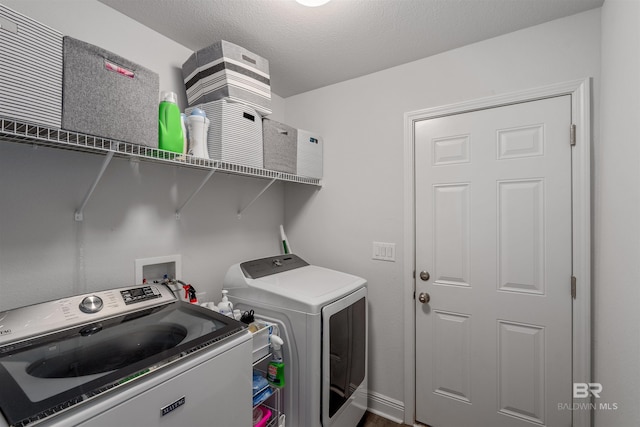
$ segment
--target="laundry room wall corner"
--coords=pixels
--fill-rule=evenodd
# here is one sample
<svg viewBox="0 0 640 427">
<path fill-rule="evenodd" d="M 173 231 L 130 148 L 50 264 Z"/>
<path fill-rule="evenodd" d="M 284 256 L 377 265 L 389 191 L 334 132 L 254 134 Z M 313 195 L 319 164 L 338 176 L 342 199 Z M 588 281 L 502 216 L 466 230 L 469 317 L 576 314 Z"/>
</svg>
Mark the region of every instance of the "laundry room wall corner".
<svg viewBox="0 0 640 427">
<path fill-rule="evenodd" d="M 0 217 L 0 311 L 77 294 L 134 284 L 134 259 L 181 254 L 183 263 L 183 280 L 190 282 L 206 299 L 219 301 L 223 278 L 229 266 L 242 260 L 267 256 L 279 252 L 279 225 L 283 223 L 284 186 L 277 182 L 238 219 L 237 212 L 262 190 L 267 180 L 216 173 L 184 210 L 178 222 L 174 212 L 201 183 L 207 171 L 115 158 L 110 163 L 87 205 L 82 222 L 74 221 L 74 213 L 100 169 L 104 156 L 0 141 L 0 198 L 3 202 Z M 186 107 L 183 82 L 177 72 L 191 51 L 97 1 L 2 0 L 3 4 L 63 33 L 111 51 L 158 73 L 160 78 L 160 89 L 181 93 L 180 108 Z M 284 100 L 273 93 L 274 118 L 282 120 Z"/>
<path fill-rule="evenodd" d="M 602 10 L 602 87 L 600 143 L 595 149 L 594 218 L 594 233 L 595 251 L 593 256 L 594 288 L 592 293 L 593 309 L 593 378 L 603 389 L 599 399 L 595 399 L 599 408 L 594 414 L 594 425 L 598 427 L 640 425 L 640 408 L 638 404 L 638 379 L 640 375 L 640 311 L 636 308 L 640 297 L 638 260 L 640 256 L 640 148 L 638 144 L 640 105 L 640 3 L 636 1 L 616 0 L 605 0 Z"/>
<path fill-rule="evenodd" d="M 287 234 L 296 253 L 313 263 L 364 277 L 368 280 L 370 312 L 369 381 L 370 402 L 375 402 L 376 410 L 387 417 L 404 419 L 405 423 L 413 423 L 414 395 L 405 388 L 405 365 L 413 360 L 410 343 L 405 342 L 406 307 L 412 307 L 413 295 L 410 286 L 405 286 L 405 265 L 413 264 L 403 249 L 412 243 L 405 241 L 404 154 L 404 115 L 408 112 L 589 77 L 594 77 L 595 118 L 598 114 L 600 43 L 600 10 L 595 9 L 467 46 L 403 65 L 285 99 L 285 120 L 292 126 L 317 131 L 325 141 L 323 188 L 312 196 L 303 189 L 289 185 L 285 190 L 285 223 Z M 396 243 L 396 262 L 371 260 L 373 241 Z"/>
</svg>

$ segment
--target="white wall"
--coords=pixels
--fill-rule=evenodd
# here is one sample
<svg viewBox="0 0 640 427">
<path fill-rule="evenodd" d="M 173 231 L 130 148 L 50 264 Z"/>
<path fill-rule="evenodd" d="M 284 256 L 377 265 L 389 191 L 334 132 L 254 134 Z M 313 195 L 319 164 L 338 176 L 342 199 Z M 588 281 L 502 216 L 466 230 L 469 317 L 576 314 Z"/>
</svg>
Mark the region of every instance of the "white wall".
<svg viewBox="0 0 640 427">
<path fill-rule="evenodd" d="M 403 295 L 403 265 L 404 259 L 403 212 L 403 114 L 410 111 L 587 77 L 594 77 L 597 101 L 600 67 L 600 11 L 592 10 L 359 78 L 285 99 L 287 124 L 316 131 L 325 137 L 325 176 L 323 188 L 318 193 L 302 187 L 287 186 L 285 192 L 285 211 L 287 234 L 296 252 L 313 263 L 350 272 L 368 279 L 370 302 L 370 386 L 377 409 L 397 418 L 402 416 L 401 410 L 404 399 L 403 362 L 405 343 L 403 339 L 404 301 L 413 295 Z M 371 260 L 371 241 L 396 242 L 397 261 L 393 263 Z"/>
<path fill-rule="evenodd" d="M 275 185 L 238 221 L 234 212 L 261 190 L 265 181 L 217 174 L 176 222 L 172 213 L 204 176 L 202 172 L 144 163 L 137 165 L 115 158 L 88 205 L 83 223 L 73 221 L 73 214 L 102 163 L 100 156 L 1 143 L 0 157 L 0 310 L 75 293 L 132 283 L 134 258 L 183 253 L 185 278 L 217 298 L 225 270 L 233 262 L 278 252 L 277 226 L 286 217 L 287 232 L 295 251 L 311 262 L 358 274 L 369 279 L 371 326 L 371 387 L 390 407 L 403 403 L 403 302 L 407 295 L 402 295 L 403 233 L 403 116 L 404 112 L 584 77 L 594 77 L 594 135 L 601 135 L 594 145 L 594 380 L 604 384 L 603 401 L 620 404 L 618 411 L 597 411 L 595 426 L 640 425 L 640 409 L 637 405 L 640 351 L 638 296 L 640 245 L 640 191 L 638 129 L 640 70 L 640 11 L 636 0 L 606 0 L 602 13 L 602 40 L 599 9 L 497 38 L 284 100 L 274 95 L 274 119 L 319 132 L 325 137 L 325 185 L 320 191 L 305 186 Z M 183 107 L 179 68 L 189 51 L 94 0 L 1 0 L 5 4 L 72 36 L 93 43 L 126 57 L 160 73 L 161 88 L 180 92 Z M 371 241 L 396 242 L 398 251 L 396 264 L 370 261 Z M 601 117 L 599 113 L 600 73 L 602 77 Z M 600 48 L 602 42 L 602 68 L 600 72 Z"/>
<path fill-rule="evenodd" d="M 640 426 L 640 407 L 638 403 L 640 371 L 640 286 L 640 143 L 640 2 L 633 0 L 606 0 L 602 8 L 602 49 L 600 143 L 595 151 L 594 256 L 594 277 L 595 285 L 593 297 L 594 331 L 594 381 L 602 383 L 603 392 L 596 402 L 618 403 L 618 410 L 598 410 L 595 415 L 595 426 Z"/>
<path fill-rule="evenodd" d="M 4 143 L 0 143 L 0 310 L 89 291 L 129 285 L 134 282 L 134 259 L 182 253 L 183 257 L 183 279 L 208 294 L 206 298 L 219 300 L 224 274 L 232 263 L 279 253 L 279 226 L 283 221 L 283 184 L 275 184 L 238 220 L 236 211 L 251 200 L 267 184 L 265 180 L 219 174 L 215 174 L 199 194 L 184 210 L 180 221 L 175 220 L 174 212 L 199 184 L 207 172 L 146 163 L 132 164 L 120 158 L 112 161 L 86 208 L 84 222 L 75 222 L 72 216 L 98 172 L 103 160 L 103 156 Z M 185 107 L 185 97 L 180 74 L 181 64 L 192 52 L 94 0 L 1 0 L 4 4 L 52 27 L 63 33 L 97 45 L 134 61 L 158 73 L 162 90 L 174 90 L 182 96 L 181 108 Z M 275 119 L 282 119 L 284 104 L 282 98 L 274 96 Z"/>
</svg>

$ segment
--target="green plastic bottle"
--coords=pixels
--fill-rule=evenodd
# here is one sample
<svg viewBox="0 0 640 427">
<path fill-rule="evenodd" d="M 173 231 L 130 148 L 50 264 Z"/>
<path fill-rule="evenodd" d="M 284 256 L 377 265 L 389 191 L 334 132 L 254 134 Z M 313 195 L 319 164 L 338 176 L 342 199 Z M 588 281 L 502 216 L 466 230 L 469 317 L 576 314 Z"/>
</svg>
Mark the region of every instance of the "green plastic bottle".
<svg viewBox="0 0 640 427">
<path fill-rule="evenodd" d="M 182 122 L 179 108 L 177 104 L 177 95 L 173 92 L 162 92 L 162 99 L 159 105 L 159 112 L 158 131 L 159 139 L 158 148 L 164 150 L 179 153 L 185 152 Z"/>
<path fill-rule="evenodd" d="M 267 379 L 271 386 L 281 388 L 285 386 L 285 379 L 284 374 L 285 366 L 283 362 L 281 347 L 284 343 L 282 339 L 278 336 L 272 334 L 271 339 L 271 344 L 273 357 L 268 366 L 267 375 Z"/>
</svg>

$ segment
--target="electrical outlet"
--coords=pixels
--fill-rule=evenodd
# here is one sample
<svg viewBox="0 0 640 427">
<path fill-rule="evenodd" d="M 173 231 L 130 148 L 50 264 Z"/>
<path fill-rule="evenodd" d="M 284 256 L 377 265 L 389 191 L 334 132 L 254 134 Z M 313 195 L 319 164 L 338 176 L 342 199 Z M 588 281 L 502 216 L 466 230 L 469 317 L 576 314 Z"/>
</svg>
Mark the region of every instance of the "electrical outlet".
<svg viewBox="0 0 640 427">
<path fill-rule="evenodd" d="M 395 262 L 395 243 L 373 242 L 372 249 L 372 259 L 377 260 Z"/>
<path fill-rule="evenodd" d="M 150 283 L 156 280 L 162 280 L 166 274 L 170 278 L 182 279 L 181 255 L 179 254 L 135 260 L 135 284 L 141 284 L 145 278 Z"/>
</svg>

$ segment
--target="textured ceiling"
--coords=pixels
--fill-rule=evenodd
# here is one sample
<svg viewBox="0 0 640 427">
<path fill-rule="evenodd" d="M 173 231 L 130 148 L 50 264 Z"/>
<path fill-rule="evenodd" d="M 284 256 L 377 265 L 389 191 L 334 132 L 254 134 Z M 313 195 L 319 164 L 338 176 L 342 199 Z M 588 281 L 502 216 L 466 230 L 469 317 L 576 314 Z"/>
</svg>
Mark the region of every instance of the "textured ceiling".
<svg viewBox="0 0 640 427">
<path fill-rule="evenodd" d="M 99 0 L 113 8 L 192 50 L 197 50 L 222 39 L 239 45 L 269 60 L 272 91 L 282 97 L 286 97 L 405 63 L 496 36 L 601 6 L 604 0 L 333 0 L 324 6 L 313 8 L 302 6 L 290 0 Z"/>
</svg>

